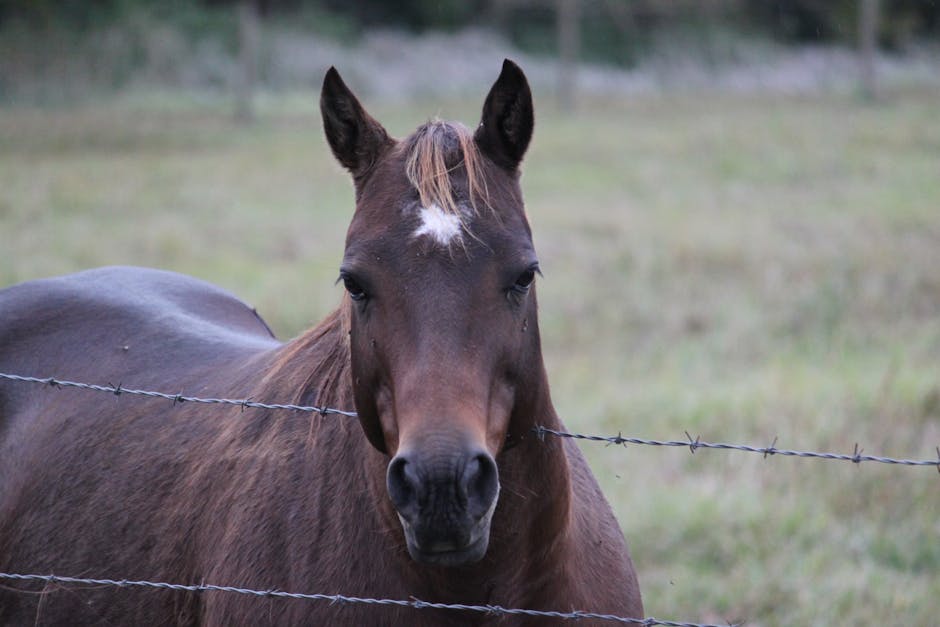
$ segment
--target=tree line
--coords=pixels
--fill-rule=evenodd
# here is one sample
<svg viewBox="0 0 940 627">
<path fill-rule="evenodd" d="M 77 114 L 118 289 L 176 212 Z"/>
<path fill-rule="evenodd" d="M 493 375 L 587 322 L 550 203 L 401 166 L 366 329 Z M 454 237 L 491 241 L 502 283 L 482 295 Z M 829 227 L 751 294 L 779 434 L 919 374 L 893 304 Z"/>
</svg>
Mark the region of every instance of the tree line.
<svg viewBox="0 0 940 627">
<path fill-rule="evenodd" d="M 706 37 L 718 32 L 741 32 L 786 43 L 856 43 L 858 16 L 863 0 L 397 0 L 203 0 L 0 0 L 0 25 L 13 21 L 37 28 L 53 25 L 82 30 L 117 22 L 139 11 L 159 14 L 160 18 L 185 20 L 195 36 L 201 27 L 210 28 L 212 13 L 233 12 L 234 5 L 247 4 L 264 19 L 294 20 L 303 16 L 311 26 L 344 37 L 382 26 L 417 32 L 432 30 L 454 30 L 470 26 L 486 26 L 502 32 L 518 47 L 535 52 L 558 54 L 559 42 L 556 31 L 560 11 L 576 9 L 582 57 L 629 66 L 651 45 L 651 37 L 664 30 L 679 31 L 690 37 Z M 876 44 L 887 49 L 901 49 L 912 41 L 940 35 L 940 0 L 877 0 L 879 18 L 877 23 Z"/>
</svg>

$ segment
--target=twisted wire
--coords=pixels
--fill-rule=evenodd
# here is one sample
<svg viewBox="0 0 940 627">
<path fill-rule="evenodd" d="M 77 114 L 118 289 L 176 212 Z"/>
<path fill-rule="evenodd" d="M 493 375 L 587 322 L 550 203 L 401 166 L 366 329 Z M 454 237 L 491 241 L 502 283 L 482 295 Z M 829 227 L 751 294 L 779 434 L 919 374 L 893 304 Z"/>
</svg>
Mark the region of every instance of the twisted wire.
<svg viewBox="0 0 940 627">
<path fill-rule="evenodd" d="M 549 435 L 561 438 L 567 438 L 625 446 L 630 444 L 665 447 L 678 447 L 689 448 L 692 454 L 701 449 L 734 450 L 762 454 L 765 458 L 776 455 L 796 457 L 846 461 L 857 464 L 868 462 L 908 466 L 934 466 L 940 471 L 940 446 L 937 450 L 938 458 L 918 460 L 893 458 L 889 457 L 863 454 L 863 449 L 856 443 L 852 454 L 795 450 L 776 447 L 777 437 L 770 446 L 762 447 L 729 443 L 714 443 L 701 440 L 699 436 L 693 437 L 686 431 L 687 440 L 658 440 L 623 436 L 619 434 L 615 436 L 605 436 L 585 434 L 557 430 L 537 425 L 534 430 L 540 438 Z"/>
<path fill-rule="evenodd" d="M 52 377 L 43 378 L 4 373 L 0 373 L 0 379 L 23 382 L 40 384 L 55 388 L 74 388 L 109 393 L 119 397 L 123 394 L 165 399 L 171 401 L 174 405 L 186 402 L 193 403 L 230 405 L 245 408 L 257 408 L 275 410 L 290 410 L 307 413 L 316 413 L 322 415 L 335 414 L 350 417 L 357 417 L 356 412 L 324 407 L 258 402 L 250 399 L 204 398 L 155 391 L 127 388 L 120 385 L 100 385 L 56 379 Z"/>
<path fill-rule="evenodd" d="M 756 446 L 741 444 L 702 441 L 700 436 L 693 437 L 686 431 L 686 440 L 660 440 L 623 436 L 619 434 L 612 436 L 585 434 L 558 430 L 539 425 L 532 429 L 541 440 L 548 436 L 625 446 L 631 444 L 648 446 L 689 448 L 693 455 L 698 449 L 731 450 L 761 454 L 765 458 L 779 455 L 799 458 L 844 461 L 855 463 L 869 462 L 912 467 L 935 467 L 940 473 L 940 447 L 937 447 L 937 459 L 907 459 L 865 454 L 856 442 L 852 454 L 796 450 L 776 447 L 777 438 L 768 446 Z M 273 410 L 289 410 L 306 413 L 314 413 L 324 416 L 332 414 L 356 418 L 357 412 L 325 407 L 260 402 L 249 399 L 205 398 L 147 390 L 126 388 L 121 385 L 102 385 L 62 380 L 51 377 L 44 378 L 5 373 L 0 373 L 0 379 L 44 385 L 53 388 L 75 388 L 107 393 L 119 396 L 124 394 L 166 399 L 175 405 L 185 402 L 237 406 L 243 408 L 259 408 Z"/>
<path fill-rule="evenodd" d="M 325 601 L 331 604 L 357 604 L 406 607 L 417 609 L 434 609 L 482 613 L 495 616 L 509 616 L 513 615 L 546 618 L 573 619 L 589 619 L 650 627 L 656 626 L 675 627 L 739 627 L 730 623 L 722 625 L 663 620 L 651 617 L 635 618 L 585 611 L 571 611 L 567 612 L 518 608 L 509 608 L 498 605 L 449 604 L 424 601 L 413 597 L 409 600 L 381 598 L 359 597 L 336 594 L 299 593 L 276 590 L 261 590 L 231 586 L 204 584 L 191 585 L 141 580 L 123 580 L 86 578 L 52 575 L 8 573 L 0 572 L 0 579 L 19 581 L 36 581 L 52 583 L 97 585 L 124 588 L 137 587 L 201 593 L 206 592 L 220 592 L 272 598 L 287 598 L 314 601 Z"/>
</svg>

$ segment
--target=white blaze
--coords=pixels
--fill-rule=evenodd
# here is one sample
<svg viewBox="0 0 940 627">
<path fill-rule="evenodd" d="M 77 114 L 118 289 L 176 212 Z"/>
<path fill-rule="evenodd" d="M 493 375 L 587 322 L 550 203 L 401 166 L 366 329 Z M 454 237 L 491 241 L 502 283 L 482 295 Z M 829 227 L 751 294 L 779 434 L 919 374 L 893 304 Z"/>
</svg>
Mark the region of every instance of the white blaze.
<svg viewBox="0 0 940 627">
<path fill-rule="evenodd" d="M 429 234 L 439 245 L 448 246 L 454 238 L 461 238 L 461 221 L 456 215 L 445 213 L 437 204 L 432 204 L 428 207 L 421 207 L 419 214 L 422 223 L 414 233 L 415 237 Z"/>
</svg>

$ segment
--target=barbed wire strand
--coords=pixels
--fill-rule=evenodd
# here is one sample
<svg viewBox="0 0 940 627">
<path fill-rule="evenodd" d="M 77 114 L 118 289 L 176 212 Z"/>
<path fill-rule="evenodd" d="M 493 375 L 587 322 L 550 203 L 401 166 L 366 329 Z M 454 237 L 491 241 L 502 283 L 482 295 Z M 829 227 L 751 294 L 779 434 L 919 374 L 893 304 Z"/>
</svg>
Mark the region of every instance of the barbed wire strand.
<svg viewBox="0 0 940 627">
<path fill-rule="evenodd" d="M 356 412 L 323 407 L 288 404 L 256 402 L 249 399 L 204 398 L 154 391 L 126 388 L 121 385 L 101 385 L 62 380 L 51 377 L 42 378 L 4 373 L 0 373 L 0 379 L 40 384 L 55 388 L 74 388 L 109 393 L 119 397 L 124 394 L 166 399 L 178 405 L 185 402 L 194 403 L 231 405 L 246 408 L 256 408 L 276 410 L 289 410 L 308 413 L 316 413 L 321 415 L 336 414 L 351 417 L 358 417 Z"/>
<path fill-rule="evenodd" d="M 868 462 L 908 466 L 934 466 L 940 471 L 940 446 L 937 451 L 939 457 L 935 460 L 921 460 L 901 459 L 863 454 L 863 450 L 856 443 L 853 454 L 806 451 L 776 448 L 777 437 L 770 446 L 764 447 L 727 443 L 714 443 L 701 440 L 698 436 L 694 438 L 686 431 L 687 440 L 657 440 L 623 436 L 619 434 L 615 436 L 592 435 L 555 430 L 542 426 L 536 426 L 535 431 L 540 438 L 549 435 L 562 438 L 567 438 L 606 443 L 610 445 L 626 445 L 631 444 L 666 447 L 688 447 L 693 455 L 699 449 L 734 450 L 762 454 L 765 458 L 775 455 L 845 461 L 857 464 Z"/>
<path fill-rule="evenodd" d="M 912 460 L 865 454 L 856 442 L 853 454 L 794 450 L 776 447 L 777 438 L 767 447 L 728 443 L 714 443 L 701 440 L 700 436 L 693 437 L 686 431 L 687 440 L 659 440 L 635 437 L 591 435 L 557 430 L 539 425 L 532 429 L 540 439 L 544 439 L 546 435 L 624 446 L 629 444 L 664 447 L 688 447 L 693 454 L 699 449 L 732 450 L 762 454 L 765 458 L 778 455 L 811 459 L 821 459 L 851 462 L 857 464 L 868 462 L 915 467 L 935 467 L 940 473 L 940 446 L 937 447 L 937 459 Z M 4 373 L 0 373 L 0 379 L 44 385 L 53 388 L 77 388 L 112 394 L 118 397 L 125 394 L 166 399 L 176 405 L 184 402 L 227 405 L 245 408 L 256 408 L 314 413 L 323 416 L 333 414 L 357 418 L 357 412 L 324 407 L 259 402 L 248 399 L 204 398 L 155 391 L 126 388 L 120 385 L 101 385 L 62 380 L 51 377 L 44 378 Z"/>
<path fill-rule="evenodd" d="M 296 593 L 277 590 L 263 590 L 208 584 L 189 585 L 138 580 L 124 580 L 84 578 L 54 575 L 7 573 L 0 572 L 0 579 L 23 581 L 37 581 L 49 583 L 78 584 L 112 586 L 123 588 L 138 587 L 193 592 L 222 592 L 263 597 L 286 598 L 314 601 L 326 601 L 332 604 L 358 604 L 406 607 L 417 609 L 435 609 L 483 613 L 496 616 L 517 615 L 545 618 L 574 619 L 591 619 L 618 623 L 644 626 L 687 627 L 740 627 L 732 623 L 721 625 L 663 620 L 655 618 L 634 618 L 584 611 L 574 611 L 566 612 L 503 607 L 499 605 L 448 604 L 424 601 L 413 597 L 409 600 L 347 596 L 338 594 Z"/>
</svg>

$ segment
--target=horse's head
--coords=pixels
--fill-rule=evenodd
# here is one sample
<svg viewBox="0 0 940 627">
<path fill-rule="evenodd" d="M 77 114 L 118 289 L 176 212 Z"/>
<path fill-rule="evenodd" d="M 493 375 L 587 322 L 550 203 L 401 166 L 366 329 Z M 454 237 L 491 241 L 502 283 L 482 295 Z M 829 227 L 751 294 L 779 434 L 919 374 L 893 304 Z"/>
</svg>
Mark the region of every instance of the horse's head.
<svg viewBox="0 0 940 627">
<path fill-rule="evenodd" d="M 489 541 L 490 523 L 500 490 L 495 457 L 532 427 L 534 405 L 544 381 L 533 283 L 538 264 L 523 207 L 518 168 L 532 135 L 533 111 L 530 90 L 521 69 L 507 60 L 483 107 L 482 121 L 474 133 L 457 124 L 431 121 L 400 142 L 390 138 L 382 126 L 367 114 L 333 68 L 325 75 L 321 103 L 326 136 L 337 159 L 353 174 L 357 207 L 348 231 L 341 273 L 347 292 L 354 399 L 362 427 L 373 446 L 391 457 L 386 476 L 388 493 L 403 527 L 409 553 L 417 561 L 449 565 L 467 564 L 483 558 Z"/>
</svg>

